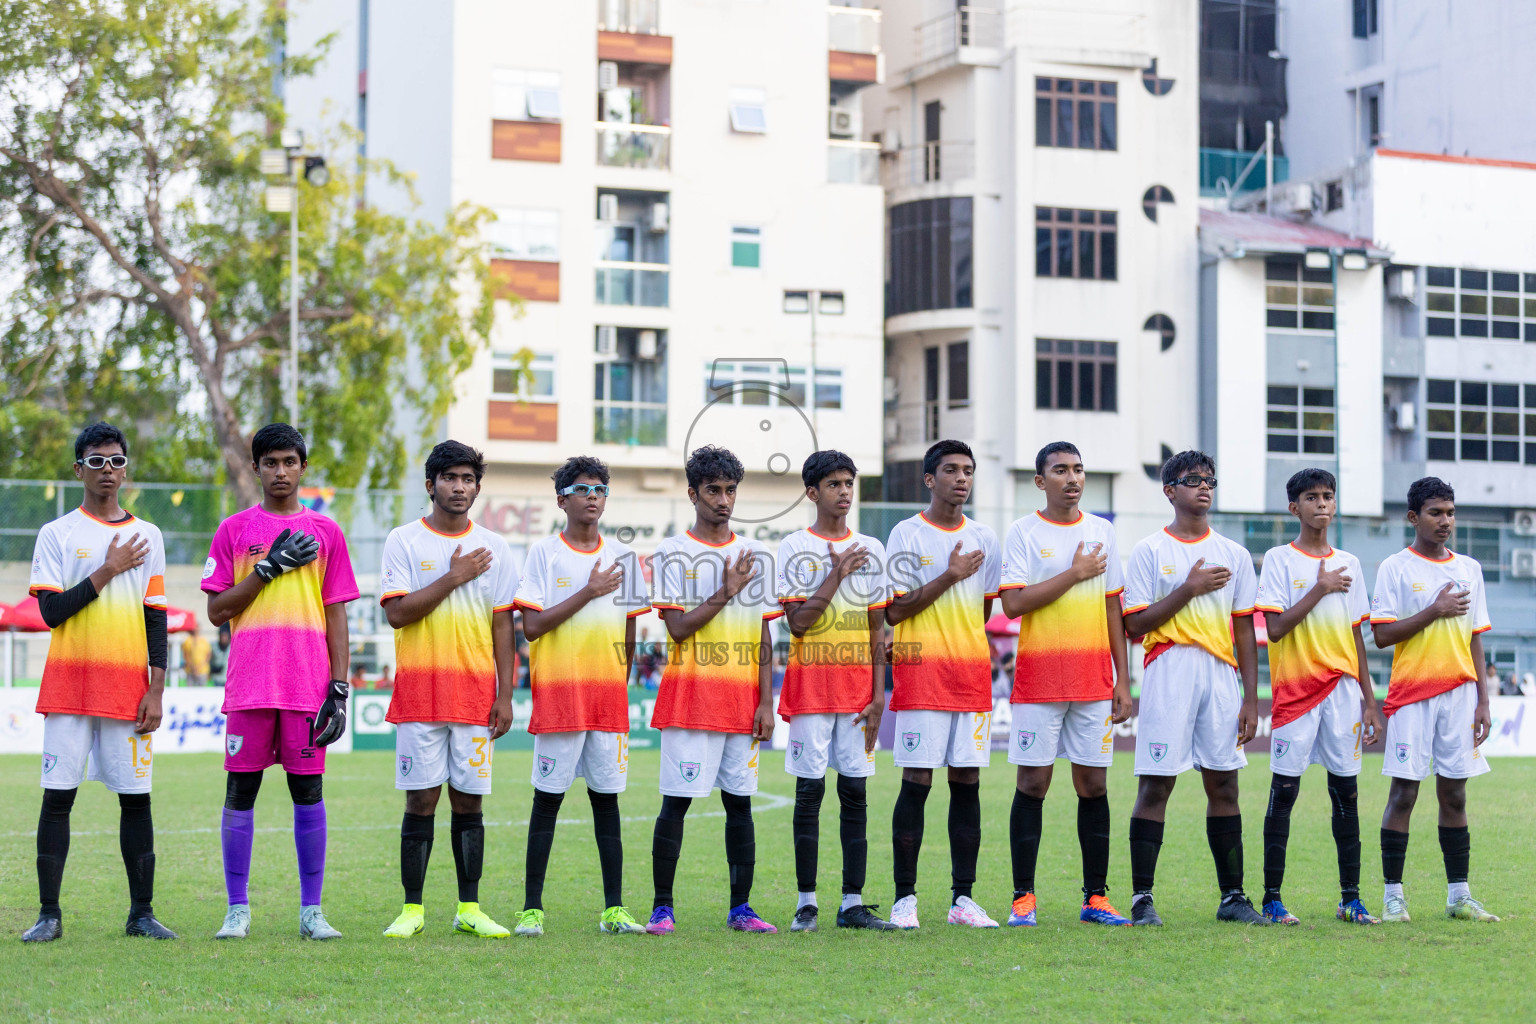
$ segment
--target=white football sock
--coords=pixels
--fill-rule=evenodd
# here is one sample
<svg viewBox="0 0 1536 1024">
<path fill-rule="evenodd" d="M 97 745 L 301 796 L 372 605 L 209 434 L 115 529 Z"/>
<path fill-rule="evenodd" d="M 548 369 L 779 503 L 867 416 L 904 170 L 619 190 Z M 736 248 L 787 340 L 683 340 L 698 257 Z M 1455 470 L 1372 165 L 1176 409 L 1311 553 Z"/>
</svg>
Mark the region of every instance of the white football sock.
<svg viewBox="0 0 1536 1024">
<path fill-rule="evenodd" d="M 1387 883 L 1385 886 L 1384 897 L 1384 901 L 1393 897 L 1402 898 L 1404 895 L 1402 883 Z"/>
<path fill-rule="evenodd" d="M 809 892 L 799 892 L 798 896 L 797 911 L 807 906 L 817 906 L 817 900 L 815 891 Z"/>
<path fill-rule="evenodd" d="M 1448 884 L 1448 891 L 1447 904 L 1452 905 L 1461 899 L 1470 899 L 1470 890 L 1468 882 L 1453 882 Z"/>
<path fill-rule="evenodd" d="M 854 907 L 862 905 L 862 897 L 861 893 L 844 893 L 842 899 L 840 909 L 845 911 Z"/>
</svg>

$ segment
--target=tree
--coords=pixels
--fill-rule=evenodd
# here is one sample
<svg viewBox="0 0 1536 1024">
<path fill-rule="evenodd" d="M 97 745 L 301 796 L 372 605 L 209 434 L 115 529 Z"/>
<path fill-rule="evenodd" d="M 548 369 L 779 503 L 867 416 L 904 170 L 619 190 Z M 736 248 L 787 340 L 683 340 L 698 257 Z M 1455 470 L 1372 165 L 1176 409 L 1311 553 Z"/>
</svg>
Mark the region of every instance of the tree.
<svg viewBox="0 0 1536 1024">
<path fill-rule="evenodd" d="M 214 0 L 0 0 L 0 252 L 15 281 L 0 298 L 0 354 L 8 369 L 0 389 L 0 442 L 42 452 L 62 424 L 77 425 L 104 409 L 130 419 L 170 453 L 181 477 L 222 473 L 244 502 L 260 500 L 249 466 L 249 431 L 282 413 L 281 372 L 288 348 L 288 216 L 265 213 L 259 151 L 274 144 L 284 118 L 273 80 L 310 74 L 321 56 L 284 54 L 281 0 L 254 5 Z M 324 189 L 300 185 L 300 425 L 310 442 L 312 461 L 333 486 L 395 486 L 406 461 L 441 424 L 455 380 L 490 336 L 494 290 L 478 236 L 489 211 L 462 205 L 437 225 L 421 220 L 409 178 L 382 161 L 331 160 L 332 180 Z M 367 198 L 381 187 L 408 200 L 385 210 Z M 356 141 L 345 126 L 334 127 L 332 142 Z"/>
</svg>

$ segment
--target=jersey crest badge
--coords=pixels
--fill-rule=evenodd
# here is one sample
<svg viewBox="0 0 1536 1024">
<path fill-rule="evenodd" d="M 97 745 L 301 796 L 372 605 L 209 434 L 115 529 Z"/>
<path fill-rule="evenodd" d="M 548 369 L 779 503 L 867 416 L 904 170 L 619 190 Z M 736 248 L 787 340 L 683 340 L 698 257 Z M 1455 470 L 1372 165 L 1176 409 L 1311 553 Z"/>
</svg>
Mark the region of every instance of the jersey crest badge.
<svg viewBox="0 0 1536 1024">
<path fill-rule="evenodd" d="M 684 781 L 690 783 L 696 780 L 700 776 L 701 764 L 698 762 L 679 762 L 679 770 Z"/>
<path fill-rule="evenodd" d="M 1020 730 L 1018 733 L 1018 744 L 1020 751 L 1027 751 L 1032 745 L 1036 738 L 1036 734 L 1030 731 Z"/>
<path fill-rule="evenodd" d="M 1166 743 L 1149 743 L 1148 750 L 1154 762 L 1160 762 L 1165 757 L 1168 748 Z"/>
<path fill-rule="evenodd" d="M 909 753 L 915 751 L 919 745 L 921 740 L 921 736 L 920 732 L 903 732 L 902 739 L 903 748 Z"/>
<path fill-rule="evenodd" d="M 1276 758 L 1284 757 L 1290 746 L 1290 741 L 1283 739 L 1275 739 L 1273 742 L 1273 753 Z"/>
<path fill-rule="evenodd" d="M 44 775 L 49 774 L 58 761 L 57 755 L 44 752 L 42 759 L 42 772 Z"/>
<path fill-rule="evenodd" d="M 1406 763 L 1409 757 L 1409 744 L 1405 743 L 1396 743 L 1395 753 L 1398 763 Z"/>
<path fill-rule="evenodd" d="M 243 746 L 243 736 L 237 735 L 226 735 L 226 751 L 228 756 L 232 757 L 238 754 Z"/>
<path fill-rule="evenodd" d="M 803 750 L 803 742 L 797 740 L 791 742 L 791 755 L 793 760 L 797 761 L 801 758 Z"/>
<path fill-rule="evenodd" d="M 538 769 L 541 778 L 548 778 L 556 767 L 556 758 L 550 757 L 546 755 L 540 755 L 538 759 Z"/>
<path fill-rule="evenodd" d="M 409 776 L 413 766 L 413 756 L 401 755 L 398 758 L 398 767 L 399 773 L 402 778 Z"/>
</svg>

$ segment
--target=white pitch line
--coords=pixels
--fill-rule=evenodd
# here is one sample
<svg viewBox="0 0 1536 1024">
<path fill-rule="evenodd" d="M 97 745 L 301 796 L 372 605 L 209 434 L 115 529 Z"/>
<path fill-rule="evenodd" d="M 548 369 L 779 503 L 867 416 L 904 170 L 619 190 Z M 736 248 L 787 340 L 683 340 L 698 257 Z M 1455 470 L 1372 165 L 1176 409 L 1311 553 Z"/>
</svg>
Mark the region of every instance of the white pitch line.
<svg viewBox="0 0 1536 1024">
<path fill-rule="evenodd" d="M 776 794 L 759 792 L 753 799 L 753 812 L 778 810 L 793 806 L 794 798 Z M 398 824 L 381 825 L 328 826 L 328 832 L 398 831 Z M 155 829 L 156 836 L 220 834 L 221 828 L 205 827 L 190 829 Z M 516 821 L 483 821 L 484 827 L 526 827 L 530 822 L 526 819 Z M 118 836 L 118 831 L 72 830 L 71 837 Z M 726 816 L 724 810 L 689 812 L 688 818 L 717 818 Z M 254 829 L 255 833 L 293 833 L 293 827 L 272 826 Z M 576 817 L 570 818 L 561 816 L 557 820 L 558 825 L 574 825 L 588 823 L 590 819 Z M 36 830 L 0 833 L 2 838 L 23 838 L 36 836 Z M 654 821 L 653 815 L 628 815 L 620 817 L 622 822 Z M 451 822 L 435 822 L 435 828 L 451 829 Z"/>
</svg>

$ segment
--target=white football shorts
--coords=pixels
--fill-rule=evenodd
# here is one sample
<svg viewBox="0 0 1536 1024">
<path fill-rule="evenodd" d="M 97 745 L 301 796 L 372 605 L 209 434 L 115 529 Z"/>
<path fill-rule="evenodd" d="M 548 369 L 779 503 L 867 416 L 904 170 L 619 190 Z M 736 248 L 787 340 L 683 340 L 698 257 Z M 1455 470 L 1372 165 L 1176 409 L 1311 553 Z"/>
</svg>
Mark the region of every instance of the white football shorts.
<svg viewBox="0 0 1536 1024">
<path fill-rule="evenodd" d="M 1108 767 L 1113 761 L 1113 728 L 1110 700 L 1077 701 L 1013 704 L 1007 762 L 1015 765 L 1036 767 L 1050 765 L 1058 758 L 1064 757 L 1074 764 L 1099 767 Z"/>
<path fill-rule="evenodd" d="M 49 789 L 75 789 L 85 780 L 100 781 L 112 792 L 122 794 L 150 793 L 153 767 L 152 735 L 135 733 L 135 722 L 96 716 L 50 713 L 45 717 L 40 786 Z"/>
<path fill-rule="evenodd" d="M 659 789 L 663 796 L 705 797 L 716 787 L 727 793 L 740 796 L 756 795 L 758 788 L 759 762 L 758 742 L 748 733 L 725 733 L 708 730 L 669 727 L 661 730 L 661 761 Z"/>
<path fill-rule="evenodd" d="M 1175 645 L 1158 656 L 1144 671 L 1138 713 L 1135 774 L 1173 776 L 1195 767 L 1221 771 L 1234 770 L 1247 766 L 1246 754 L 1236 743 L 1242 700 L 1241 684 L 1236 669 L 1195 645 Z"/>
<path fill-rule="evenodd" d="M 990 762 L 991 713 L 944 711 L 914 709 L 896 711 L 894 759 L 896 765 L 905 768 L 931 769 L 942 767 L 987 767 Z"/>
<path fill-rule="evenodd" d="M 1310 764 L 1321 764 L 1330 773 L 1341 776 L 1352 776 L 1360 774 L 1363 735 L 1362 704 L 1358 681 L 1351 676 L 1340 677 L 1330 694 L 1299 718 L 1272 730 L 1271 768 L 1273 773 L 1298 778 Z"/>
<path fill-rule="evenodd" d="M 534 734 L 534 758 L 531 781 L 536 789 L 550 793 L 566 793 L 577 776 L 584 778 L 588 789 L 593 792 L 611 794 L 623 793 L 627 786 L 628 734 L 589 730 Z"/>
<path fill-rule="evenodd" d="M 866 752 L 863 722 L 856 722 L 857 713 L 842 713 L 799 714 L 792 717 L 788 724 L 789 743 L 785 759 L 786 772 L 797 777 L 815 779 L 824 778 L 830 764 L 840 775 L 850 777 L 868 777 L 874 775 L 875 763 L 873 752 Z"/>
<path fill-rule="evenodd" d="M 494 745 L 488 726 L 483 724 L 402 722 L 396 728 L 396 774 L 395 785 L 398 790 L 416 790 L 436 788 L 446 782 L 461 793 L 483 795 L 491 793 Z"/>
<path fill-rule="evenodd" d="M 1473 718 L 1477 704 L 1477 685 L 1469 680 L 1455 689 L 1399 708 L 1387 720 L 1385 760 L 1383 775 L 1421 781 L 1433 774 L 1452 779 L 1473 777 L 1491 771 L 1491 765 L 1474 743 Z"/>
</svg>

